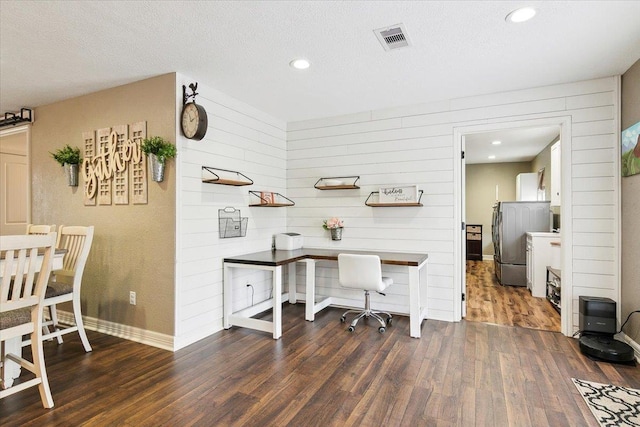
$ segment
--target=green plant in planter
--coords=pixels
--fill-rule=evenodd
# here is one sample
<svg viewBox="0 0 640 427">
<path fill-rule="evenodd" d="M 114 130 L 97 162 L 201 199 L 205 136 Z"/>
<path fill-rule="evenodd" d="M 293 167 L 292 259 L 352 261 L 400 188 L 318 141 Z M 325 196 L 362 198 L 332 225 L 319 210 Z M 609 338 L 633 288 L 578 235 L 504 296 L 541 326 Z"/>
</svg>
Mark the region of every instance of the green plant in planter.
<svg viewBox="0 0 640 427">
<path fill-rule="evenodd" d="M 153 154 L 157 157 L 160 163 L 164 164 L 166 160 L 175 157 L 177 153 L 177 150 L 175 146 L 161 137 L 155 136 L 144 139 L 141 145 L 141 149 L 146 155 Z"/>
<path fill-rule="evenodd" d="M 67 144 L 61 149 L 56 150 L 54 153 L 50 153 L 55 160 L 62 166 L 66 164 L 79 164 L 83 161 L 80 155 L 80 149 L 77 147 L 73 148 Z"/>
</svg>

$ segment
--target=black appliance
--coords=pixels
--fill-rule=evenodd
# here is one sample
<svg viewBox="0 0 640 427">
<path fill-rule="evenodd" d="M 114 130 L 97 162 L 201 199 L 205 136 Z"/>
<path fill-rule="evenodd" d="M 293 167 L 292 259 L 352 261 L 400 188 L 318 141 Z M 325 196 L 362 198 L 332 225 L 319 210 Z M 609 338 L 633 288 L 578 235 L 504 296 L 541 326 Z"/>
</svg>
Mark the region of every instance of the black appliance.
<svg viewBox="0 0 640 427">
<path fill-rule="evenodd" d="M 616 302 L 611 299 L 607 298 L 584 296 L 579 296 L 579 327 L 581 334 L 579 341 L 579 346 L 582 353 L 586 355 L 603 361 L 625 363 L 634 361 L 635 357 L 633 349 L 631 346 L 614 338 L 616 332 Z"/>
</svg>

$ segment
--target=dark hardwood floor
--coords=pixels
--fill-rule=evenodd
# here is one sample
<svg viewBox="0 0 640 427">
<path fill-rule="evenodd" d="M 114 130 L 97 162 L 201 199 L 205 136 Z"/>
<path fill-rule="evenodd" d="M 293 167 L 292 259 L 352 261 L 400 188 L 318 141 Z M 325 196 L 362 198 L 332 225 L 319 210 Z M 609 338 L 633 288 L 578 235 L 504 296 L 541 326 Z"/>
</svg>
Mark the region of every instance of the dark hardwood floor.
<svg viewBox="0 0 640 427">
<path fill-rule="evenodd" d="M 466 261 L 467 270 L 466 279 L 467 293 L 467 314 L 465 318 L 468 321 L 483 322 L 560 332 L 561 328 L 561 319 L 559 314 L 546 299 L 533 297 L 527 287 L 501 286 L 494 275 L 494 266 L 492 261 Z"/>
<path fill-rule="evenodd" d="M 0 400 L 0 424 L 4 426 L 414 426 L 598 426 L 571 381 L 572 377 L 640 389 L 640 370 L 634 366 L 616 365 L 592 361 L 580 354 L 576 341 L 553 332 L 465 321 L 453 323 L 428 320 L 422 324 L 422 339 L 409 338 L 407 317 L 397 316 L 385 334 L 379 334 L 376 327 L 360 323 L 355 333 L 348 333 L 339 321 L 342 310 L 330 308 L 318 314 L 315 322 L 304 322 L 304 304 L 284 305 L 283 337 L 275 342 L 268 334 L 239 328 L 222 331 L 175 353 L 89 331 L 93 352 L 85 353 L 78 338 L 72 333 L 63 345 L 45 342 L 47 366 L 55 406 L 52 410 L 43 409 L 35 387 Z"/>
</svg>

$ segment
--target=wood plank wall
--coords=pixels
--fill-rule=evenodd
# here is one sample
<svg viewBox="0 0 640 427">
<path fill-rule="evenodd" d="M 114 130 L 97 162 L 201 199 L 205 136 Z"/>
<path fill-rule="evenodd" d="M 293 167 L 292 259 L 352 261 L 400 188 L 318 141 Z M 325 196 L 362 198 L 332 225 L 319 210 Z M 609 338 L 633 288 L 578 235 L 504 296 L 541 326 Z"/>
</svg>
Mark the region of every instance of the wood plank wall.
<svg viewBox="0 0 640 427">
<path fill-rule="evenodd" d="M 577 328 L 577 299 L 580 294 L 619 298 L 619 240 L 618 77 L 596 80 L 361 113 L 286 124 L 209 87 L 199 85 L 197 101 L 207 109 L 210 127 L 203 141 L 186 140 L 178 130 L 177 186 L 178 190 L 176 233 L 176 325 L 175 348 L 180 348 L 222 329 L 222 257 L 270 249 L 273 235 L 284 231 L 304 234 L 305 246 L 314 247 L 429 252 L 427 299 L 428 318 L 454 321 L 460 296 L 456 293 L 455 272 L 462 262 L 456 246 L 456 210 L 460 196 L 455 135 L 456 129 L 485 124 L 570 117 L 571 137 L 568 143 L 568 187 L 572 195 L 563 197 L 570 215 L 562 219 L 569 262 L 563 283 L 572 298 L 570 324 Z M 372 208 L 363 204 L 369 193 L 384 185 L 417 184 L 424 191 L 422 208 Z M 234 310 L 269 297 L 269 275 L 258 272 L 240 276 L 235 283 Z M 395 280 L 386 297 L 373 295 L 373 305 L 400 313 L 407 313 L 408 277 L 404 268 L 392 266 L 383 270 Z M 335 263 L 319 263 L 317 273 L 318 294 L 334 296 L 337 304 L 362 306 L 362 293 L 346 291 L 338 287 Z M 233 206 L 250 219 L 246 238 L 219 239 L 217 209 Z M 231 187 L 201 183 L 202 165 L 241 171 L 256 182 L 248 187 Z M 296 206 L 287 208 L 249 208 L 248 189 L 280 192 L 295 201 Z M 361 190 L 320 191 L 313 187 L 319 177 L 359 175 Z M 322 220 L 334 216 L 342 217 L 346 224 L 342 242 L 331 241 L 328 232 L 322 229 Z M 187 77 L 177 74 L 176 99 L 182 99 L 182 85 L 192 83 Z M 299 292 L 303 293 L 304 270 L 298 267 Z M 253 284 L 253 295 L 246 283 Z"/>
<path fill-rule="evenodd" d="M 619 289 L 619 168 L 618 144 L 619 112 L 618 77 L 446 101 L 439 103 L 375 111 L 288 124 L 287 183 L 289 196 L 296 201 L 296 206 L 288 209 L 288 231 L 303 233 L 307 246 L 400 251 L 423 251 L 429 253 L 428 286 L 428 319 L 456 320 L 456 305 L 460 303 L 454 274 L 462 262 L 455 245 L 458 223 L 456 217 L 460 195 L 456 166 L 459 154 L 454 136 L 457 129 L 481 125 L 570 117 L 570 140 L 566 141 L 565 186 L 572 194 L 563 196 L 563 227 L 567 258 L 563 284 L 571 297 L 569 322 L 577 328 L 577 299 L 579 295 L 606 296 L 618 301 Z M 422 208 L 373 208 L 364 205 L 366 197 L 382 185 L 417 184 L 424 192 Z M 384 270 L 396 281 L 386 298 L 373 298 L 382 308 L 406 313 L 407 276 L 402 269 L 388 268 Z M 351 305 L 361 304 L 361 295 L 346 293 L 337 286 L 335 266 L 328 264 L 318 269 L 318 291 L 327 295 L 342 296 L 342 302 Z M 361 190 L 321 191 L 312 188 L 319 177 L 361 175 Z M 342 242 L 332 242 L 321 227 L 322 219 L 339 215 L 346 223 Z"/>
<path fill-rule="evenodd" d="M 286 194 L 286 124 L 203 84 L 199 84 L 196 102 L 205 107 L 208 117 L 208 130 L 203 140 L 195 141 L 184 138 L 179 128 L 181 105 L 177 109 L 178 134 L 176 138 L 180 145 L 178 149 L 176 257 L 176 324 L 175 349 L 180 348 L 222 329 L 223 281 L 222 259 L 227 256 L 271 249 L 272 235 L 286 231 L 286 208 L 250 208 L 249 190 L 266 190 Z M 269 298 L 270 292 L 270 276 L 263 272 L 243 274 L 236 282 L 234 310 L 250 306 L 252 298 L 256 302 Z M 242 217 L 249 217 L 246 237 L 220 239 L 218 232 L 218 210 L 229 206 L 239 209 Z M 202 183 L 201 166 L 208 166 L 241 172 L 253 180 L 255 185 L 237 187 Z M 188 85 L 195 81 L 178 73 L 176 83 L 176 99 L 182 101 L 182 84 Z M 253 291 L 247 287 L 247 283 L 253 284 Z"/>
</svg>

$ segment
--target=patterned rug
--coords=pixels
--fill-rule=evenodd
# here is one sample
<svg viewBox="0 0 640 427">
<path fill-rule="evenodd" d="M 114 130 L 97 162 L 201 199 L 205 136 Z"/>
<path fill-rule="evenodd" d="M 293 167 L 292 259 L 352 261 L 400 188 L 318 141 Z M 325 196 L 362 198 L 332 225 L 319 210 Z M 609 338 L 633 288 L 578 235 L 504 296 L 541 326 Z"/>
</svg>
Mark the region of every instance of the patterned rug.
<svg viewBox="0 0 640 427">
<path fill-rule="evenodd" d="M 601 427 L 640 426 L 640 390 L 593 382 L 572 378 L 572 380 Z"/>
</svg>

